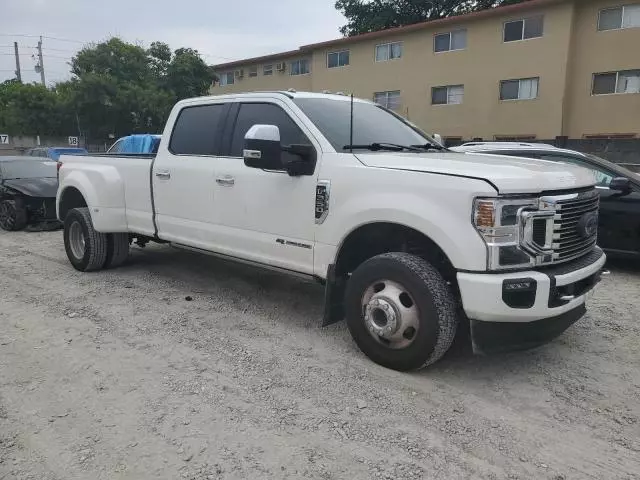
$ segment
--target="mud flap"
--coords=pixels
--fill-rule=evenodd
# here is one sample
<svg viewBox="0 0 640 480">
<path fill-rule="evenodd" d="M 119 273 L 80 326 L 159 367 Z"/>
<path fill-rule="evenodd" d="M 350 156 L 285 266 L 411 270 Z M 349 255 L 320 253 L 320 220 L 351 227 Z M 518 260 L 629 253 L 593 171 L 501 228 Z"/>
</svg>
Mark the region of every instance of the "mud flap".
<svg viewBox="0 0 640 480">
<path fill-rule="evenodd" d="M 337 279 L 335 273 L 335 265 L 331 264 L 328 269 L 325 287 L 325 299 L 324 312 L 322 324 L 323 327 L 336 323 L 344 319 L 344 296 L 346 284 L 343 278 Z"/>
<path fill-rule="evenodd" d="M 586 308 L 583 304 L 578 307 L 558 316 L 531 322 L 491 322 L 470 320 L 470 330 L 473 352 L 477 354 L 488 354 L 524 350 L 537 347 L 549 342 L 563 333 L 586 313 Z"/>
</svg>

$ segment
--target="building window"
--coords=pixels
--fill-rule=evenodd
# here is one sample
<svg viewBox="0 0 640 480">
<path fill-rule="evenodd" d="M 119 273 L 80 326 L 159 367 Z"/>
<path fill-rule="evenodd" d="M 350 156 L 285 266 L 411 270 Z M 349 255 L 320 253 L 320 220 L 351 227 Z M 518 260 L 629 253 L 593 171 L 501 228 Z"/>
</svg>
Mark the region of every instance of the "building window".
<svg viewBox="0 0 640 480">
<path fill-rule="evenodd" d="M 619 94 L 623 94 L 640 93 L 640 69 L 615 72 L 594 74 L 592 93 L 594 95 Z"/>
<path fill-rule="evenodd" d="M 538 16 L 504 23 L 504 42 L 518 41 L 535 38 L 542 37 L 544 21 L 543 16 Z"/>
<path fill-rule="evenodd" d="M 249 71 L 248 76 L 251 77 L 257 77 L 258 75 L 258 67 L 256 66 L 251 66 L 250 68 L 249 66 Z"/>
<path fill-rule="evenodd" d="M 526 78 L 528 79 L 506 80 L 500 82 L 500 100 L 528 100 L 537 98 L 538 96 L 539 78 Z"/>
<path fill-rule="evenodd" d="M 432 87 L 432 105 L 447 105 L 462 104 L 464 95 L 464 85 L 454 85 L 450 86 Z"/>
<path fill-rule="evenodd" d="M 440 34 L 434 36 L 434 52 L 440 52 L 462 50 L 466 48 L 467 44 L 467 29 L 454 31 Z"/>
<path fill-rule="evenodd" d="M 291 70 L 290 75 L 294 76 L 297 75 L 304 75 L 310 73 L 309 59 L 300 59 L 291 62 Z"/>
<path fill-rule="evenodd" d="M 221 74 L 219 78 L 219 82 L 220 86 L 223 86 L 230 85 L 234 84 L 234 80 L 235 80 L 233 71 L 229 72 L 226 72 Z"/>
<path fill-rule="evenodd" d="M 532 141 L 536 139 L 536 135 L 495 135 L 494 138 L 496 141 L 515 142 L 521 142 Z"/>
<path fill-rule="evenodd" d="M 273 73 L 273 64 L 263 65 L 263 75 L 266 76 L 271 76 Z"/>
<path fill-rule="evenodd" d="M 387 108 L 391 110 L 397 110 L 401 107 L 400 95 L 400 91 L 388 91 L 384 92 L 375 92 L 373 98 L 374 102 Z"/>
<path fill-rule="evenodd" d="M 394 42 L 396 43 L 391 43 L 379 45 L 375 46 L 375 62 L 382 62 L 390 60 L 398 59 L 402 57 L 402 42 Z"/>
<path fill-rule="evenodd" d="M 328 68 L 334 68 L 339 67 L 348 66 L 350 58 L 349 59 L 350 53 L 348 49 L 343 51 L 335 52 L 331 52 L 327 54 L 327 64 Z"/>
<path fill-rule="evenodd" d="M 640 4 L 634 4 L 630 5 L 626 5 L 613 8 L 600 10 L 598 22 L 598 30 L 602 31 L 629 28 L 640 27 Z"/>
</svg>

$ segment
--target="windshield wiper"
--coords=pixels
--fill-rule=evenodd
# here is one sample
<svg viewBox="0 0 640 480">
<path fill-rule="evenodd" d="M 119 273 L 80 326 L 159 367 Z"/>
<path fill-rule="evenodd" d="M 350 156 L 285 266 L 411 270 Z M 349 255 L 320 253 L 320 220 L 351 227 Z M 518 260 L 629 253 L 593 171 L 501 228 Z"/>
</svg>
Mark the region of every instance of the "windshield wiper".
<svg viewBox="0 0 640 480">
<path fill-rule="evenodd" d="M 381 142 L 374 142 L 376 143 L 357 145 L 346 145 L 342 148 L 345 150 L 350 150 L 361 149 L 373 151 L 379 151 L 383 150 L 394 151 L 400 151 L 407 150 L 411 151 L 418 152 L 422 150 L 422 146 L 407 146 L 393 143 Z"/>
<path fill-rule="evenodd" d="M 427 144 L 417 145 L 412 145 L 410 146 L 417 149 L 426 150 L 448 151 L 448 148 L 445 147 L 436 143 L 425 143 Z"/>
</svg>

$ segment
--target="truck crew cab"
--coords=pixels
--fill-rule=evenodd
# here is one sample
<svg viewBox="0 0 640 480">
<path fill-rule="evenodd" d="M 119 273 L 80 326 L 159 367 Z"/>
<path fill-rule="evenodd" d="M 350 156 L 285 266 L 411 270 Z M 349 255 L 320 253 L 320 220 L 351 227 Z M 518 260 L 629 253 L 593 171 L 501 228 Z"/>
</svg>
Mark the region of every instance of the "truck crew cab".
<svg viewBox="0 0 640 480">
<path fill-rule="evenodd" d="M 154 241 L 315 279 L 325 285 L 325 325 L 345 317 L 351 334 L 361 350 L 375 362 L 396 370 L 411 370 L 435 363 L 450 348 L 460 321 L 469 321 L 475 351 L 484 352 L 538 345 L 560 334 L 585 313 L 585 296 L 599 280 L 606 256 L 596 245 L 598 201 L 593 172 L 571 165 L 450 152 L 401 116 L 371 102 L 339 95 L 292 92 L 264 92 L 197 98 L 177 102 L 169 117 L 156 155 L 63 156 L 59 165 L 58 218 L 64 222 L 64 244 L 71 264 L 81 272 L 116 267 L 126 261 L 131 241 Z"/>
</svg>

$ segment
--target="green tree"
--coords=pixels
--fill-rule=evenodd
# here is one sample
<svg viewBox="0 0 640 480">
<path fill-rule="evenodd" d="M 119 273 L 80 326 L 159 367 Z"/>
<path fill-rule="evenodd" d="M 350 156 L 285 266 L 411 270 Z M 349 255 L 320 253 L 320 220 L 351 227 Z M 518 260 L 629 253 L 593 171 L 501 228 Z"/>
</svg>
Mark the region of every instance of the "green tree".
<svg viewBox="0 0 640 480">
<path fill-rule="evenodd" d="M 115 37 L 102 43 L 85 47 L 71 60 L 71 73 L 80 78 L 88 74 L 96 74 L 109 75 L 120 81 L 137 83 L 151 81 L 150 57 L 145 49 L 139 46 L 127 43 Z"/>
<path fill-rule="evenodd" d="M 209 89 L 214 78 L 213 69 L 203 61 L 196 50 L 188 48 L 180 48 L 175 51 L 173 58 L 166 68 L 166 75 L 164 81 L 164 86 L 169 90 L 173 92 L 177 100 L 192 97 L 204 95 Z"/>
<path fill-rule="evenodd" d="M 84 48 L 71 62 L 71 71 L 77 78 L 58 87 L 63 93 L 65 107 L 76 114 L 84 134 L 94 140 L 105 141 L 112 133 L 116 137 L 132 133 L 160 132 L 173 104 L 179 99 L 206 94 L 214 77 L 210 67 L 203 61 L 195 49 L 181 48 L 172 53 L 168 45 L 161 42 L 153 42 L 148 49 L 126 43 L 116 37 L 102 43 Z"/>
<path fill-rule="evenodd" d="M 400 0 L 336 0 L 335 7 L 347 18 L 347 23 L 339 29 L 343 35 L 350 36 L 401 26 L 463 14 L 504 5 L 520 3 L 526 0 Z"/>
<path fill-rule="evenodd" d="M 113 133 L 116 137 L 133 133 L 160 132 L 173 105 L 179 99 L 207 94 L 214 76 L 211 68 L 201 58 L 197 51 L 189 48 L 180 48 L 172 52 L 167 43 L 153 42 L 148 49 L 125 42 L 118 38 L 112 38 L 104 42 L 85 47 L 71 60 L 70 67 L 73 79 L 49 89 L 35 84 L 22 84 L 12 79 L 0 84 L 0 131 L 15 135 L 66 135 L 79 133 L 94 142 L 105 142 Z"/>
<path fill-rule="evenodd" d="M 148 56 L 150 57 L 151 66 L 153 74 L 156 78 L 160 78 L 166 75 L 167 68 L 171 61 L 172 55 L 171 49 L 166 43 L 160 42 L 152 42 L 150 47 L 147 51 Z"/>
<path fill-rule="evenodd" d="M 59 94 L 55 89 L 48 89 L 38 84 L 23 84 L 13 80 L 9 80 L 0 84 L 0 131 L 13 135 L 66 135 L 71 122 L 71 117 L 68 111 L 64 107 Z"/>
</svg>

